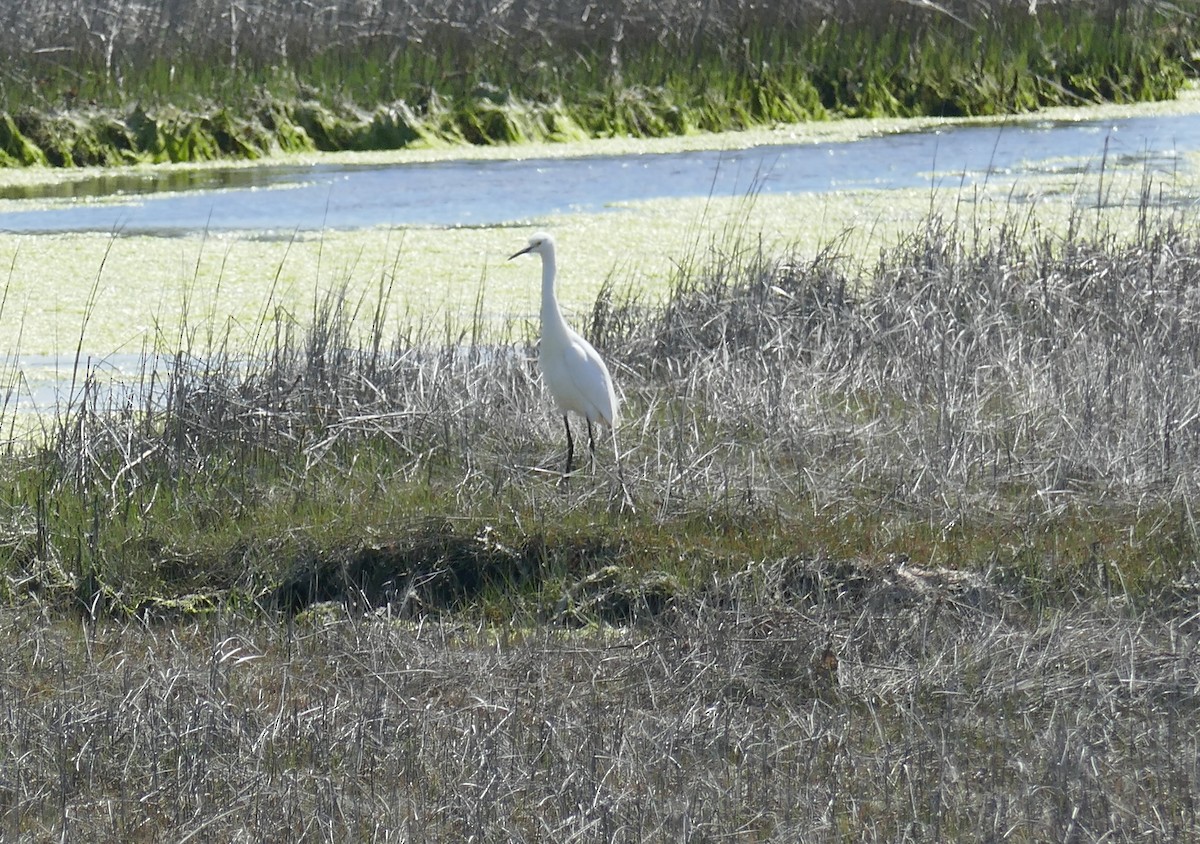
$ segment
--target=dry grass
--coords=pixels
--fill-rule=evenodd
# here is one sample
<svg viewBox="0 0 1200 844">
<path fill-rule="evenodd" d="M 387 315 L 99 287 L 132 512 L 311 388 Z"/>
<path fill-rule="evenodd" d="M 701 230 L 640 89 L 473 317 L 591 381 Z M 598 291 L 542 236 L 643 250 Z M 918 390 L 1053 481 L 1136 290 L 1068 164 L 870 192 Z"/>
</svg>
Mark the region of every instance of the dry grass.
<svg viewBox="0 0 1200 844">
<path fill-rule="evenodd" d="M 1198 834 L 1197 617 L 1131 617 L 1122 606 L 1101 604 L 1034 616 L 986 587 L 963 589 L 899 570 L 873 572 L 868 582 L 836 577 L 816 564 L 784 560 L 714 585 L 721 600 L 681 606 L 653 622 L 580 634 L 549 628 L 497 630 L 465 618 L 422 624 L 320 613 L 285 629 L 258 618 L 224 612 L 206 622 L 167 627 L 57 622 L 25 611 L 0 615 L 4 707 L 0 708 L 0 826 L 7 841 L 328 841 L 520 841 L 907 840 L 1080 841 L 1183 840 Z M 794 590 L 824 575 L 828 591 L 805 597 Z"/>
<path fill-rule="evenodd" d="M 1196 402 L 1200 351 L 1197 243 L 1186 224 L 1163 219 L 1130 242 L 1049 235 L 1011 226 L 983 235 L 959 223 L 934 219 L 860 275 L 833 249 L 806 263 L 748 248 L 720 253 L 704 272 L 680 278 L 678 293 L 658 320 L 614 330 L 607 349 L 641 375 L 636 398 L 647 443 L 633 449 L 633 460 L 662 503 L 684 488 L 683 501 L 712 500 L 724 484 L 759 502 L 787 508 L 799 499 L 821 512 L 926 518 L 934 531 L 953 532 L 955 524 L 1071 514 L 1096 508 L 1148 512 L 1183 504 L 1195 496 L 1200 475 L 1200 409 Z"/>
<path fill-rule="evenodd" d="M 13 56 L 58 55 L 67 66 L 97 66 L 114 72 L 138 63 L 164 59 L 189 63 L 208 60 L 224 66 L 262 67 L 278 62 L 302 65 L 325 53 L 369 52 L 383 42 L 397 51 L 424 45 L 536 53 L 542 44 L 556 44 L 589 54 L 599 45 L 728 40 L 743 30 L 760 31 L 762 27 L 795 27 L 820 14 L 860 15 L 853 3 L 812 0 L 793 4 L 756 6 L 735 0 L 699 4 L 679 0 L 587 3 L 576 0 L 552 0 L 530 4 L 478 4 L 465 2 L 344 0 L 321 4 L 266 0 L 231 5 L 220 0 L 148 2 L 144 0 L 39 0 L 35 3 L 9 7 L 0 17 L 0 42 Z M 966 2 L 955 13 L 986 15 L 989 3 Z M 905 16 L 904 7 L 897 5 L 892 13 Z"/>
</svg>

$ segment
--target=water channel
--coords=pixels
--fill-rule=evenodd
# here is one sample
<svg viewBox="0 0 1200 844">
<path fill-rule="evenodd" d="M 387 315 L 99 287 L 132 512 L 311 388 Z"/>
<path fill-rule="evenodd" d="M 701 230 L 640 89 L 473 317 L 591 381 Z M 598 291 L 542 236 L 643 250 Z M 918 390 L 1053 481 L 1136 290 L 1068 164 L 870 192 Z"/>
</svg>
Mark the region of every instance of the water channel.
<svg viewBox="0 0 1200 844">
<path fill-rule="evenodd" d="M 1169 174 L 1187 166 L 1185 154 L 1200 150 L 1200 114 L 1078 121 L 1020 121 L 1007 124 L 959 125 L 934 130 L 876 135 L 851 141 L 769 145 L 736 150 L 602 156 L 372 165 L 339 164 L 275 165 L 152 172 L 116 172 L 45 186 L 0 188 L 0 231 L 33 234 L 89 231 L 174 236 L 201 231 L 308 231 L 393 226 L 484 226 L 516 223 L 567 212 L 603 210 L 618 202 L 677 197 L 735 195 L 752 191 L 788 193 L 937 186 L 955 189 L 979 183 L 997 173 L 1010 177 L 1138 163 Z"/>
</svg>

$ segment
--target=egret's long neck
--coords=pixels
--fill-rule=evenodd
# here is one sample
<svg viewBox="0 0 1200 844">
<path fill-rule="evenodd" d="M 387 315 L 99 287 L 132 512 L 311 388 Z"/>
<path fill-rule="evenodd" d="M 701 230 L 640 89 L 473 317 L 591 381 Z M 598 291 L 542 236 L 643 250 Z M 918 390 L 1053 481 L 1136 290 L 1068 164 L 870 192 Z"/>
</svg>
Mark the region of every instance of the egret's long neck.
<svg viewBox="0 0 1200 844">
<path fill-rule="evenodd" d="M 557 300 L 555 287 L 556 269 L 555 253 L 552 249 L 545 252 L 542 256 L 543 271 L 541 309 L 540 315 L 543 333 L 559 330 L 564 323 Z"/>
</svg>

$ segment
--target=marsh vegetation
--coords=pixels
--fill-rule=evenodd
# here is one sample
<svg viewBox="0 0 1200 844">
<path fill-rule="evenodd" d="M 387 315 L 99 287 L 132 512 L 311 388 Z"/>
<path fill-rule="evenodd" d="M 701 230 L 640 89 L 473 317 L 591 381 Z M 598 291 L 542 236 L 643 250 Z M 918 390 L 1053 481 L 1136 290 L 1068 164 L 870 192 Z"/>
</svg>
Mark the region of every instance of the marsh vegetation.
<svg viewBox="0 0 1200 844">
<path fill-rule="evenodd" d="M 7 841 L 610 841 L 1185 840 L 1199 835 L 1200 538 L 1194 506 L 1200 481 L 1200 251 L 1192 195 L 1148 170 L 1125 200 L 1105 169 L 1050 224 L 1020 185 L 989 186 L 970 200 L 930 197 L 923 218 L 890 196 L 872 224 L 791 249 L 736 215 L 710 239 L 645 227 L 672 267 L 663 296 L 614 273 L 575 323 L 604 354 L 623 396 L 623 466 L 638 512 L 626 509 L 607 450 L 563 486 L 561 422 L 544 395 L 529 321 L 484 310 L 396 311 L 406 267 L 391 243 L 377 262 L 354 239 L 202 246 L 177 310 L 155 317 L 147 350 L 163 357 L 124 391 L 84 365 L 65 402 L 30 424 L 12 409 L 24 376 L 5 361 L 5 447 L 0 456 L 0 837 Z M 0 137 L 13 160 L 66 164 L 258 154 L 277 149 L 676 132 L 836 114 L 972 113 L 1064 102 L 1168 96 L 1192 67 L 1195 31 L 1187 4 L 992 4 L 654 4 L 522 5 L 65 2 L 44 0 L 0 13 L 0 41 L 17 60 L 0 71 L 8 113 Z M 115 238 L 92 263 L 79 243 L 21 241 L 0 311 L 12 319 L 16 287 L 27 258 L 56 250 L 90 283 L 73 348 L 80 359 L 110 271 L 127 266 Z M 287 254 L 313 250 L 312 298 L 297 307 Z M 219 297 L 249 278 L 270 283 L 259 304 L 232 312 Z M 298 113 L 339 115 L 324 137 Z M 996 219 L 983 212 L 990 189 L 1012 204 Z M 209 258 L 220 264 L 212 291 L 198 289 Z"/>
<path fill-rule="evenodd" d="M 1198 556 L 1194 502 L 1200 473 L 1200 301 L 1195 294 L 1200 245 L 1183 213 L 1153 209 L 1148 193 L 1134 234 L 1117 238 L 1079 214 L 1064 235 L 1017 216 L 994 228 L 935 213 L 868 264 L 841 254 L 836 240 L 814 256 L 767 252 L 734 231 L 680 261 L 669 298 L 651 304 L 614 285 L 601 292 L 583 328 L 608 359 L 624 395 L 625 470 L 639 513 L 622 511 L 615 477 L 604 459 L 560 487 L 561 433 L 538 380 L 535 353 L 518 325 L 500 342 L 479 323 L 393 326 L 333 290 L 304 319 L 268 310 L 249 346 L 200 331 L 151 388 L 114 402 L 86 383 L 37 447 L 15 444 L 3 462 L 4 644 L 0 825 L 11 839 L 157 840 L 166 832 L 205 841 L 283 832 L 285 839 L 671 840 L 745 834 L 775 840 L 977 837 L 1019 841 L 1177 838 L 1195 834 Z"/>
<path fill-rule="evenodd" d="M 347 0 L 318 4 L 265 0 L 250 3 L 36 0 L 0 12 L 0 46 L 11 59 L 0 72 L 0 163 L 66 166 L 260 157 L 277 151 L 389 149 L 442 144 L 489 144 L 624 135 L 654 137 L 847 116 L 986 115 L 1028 111 L 1052 105 L 1169 99 L 1196 70 L 1197 41 L 1194 4 L 1109 0 L 1036 4 L 966 0 L 945 4 L 819 0 L 791 3 L 550 2 L 489 5 L 410 0 L 385 4 Z"/>
</svg>

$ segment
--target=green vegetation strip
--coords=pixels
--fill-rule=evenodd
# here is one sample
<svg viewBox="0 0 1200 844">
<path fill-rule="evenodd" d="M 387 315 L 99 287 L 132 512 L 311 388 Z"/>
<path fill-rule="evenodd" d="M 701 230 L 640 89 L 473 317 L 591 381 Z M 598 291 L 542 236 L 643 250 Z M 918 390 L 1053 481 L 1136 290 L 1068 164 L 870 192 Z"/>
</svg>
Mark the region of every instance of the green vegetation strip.
<svg viewBox="0 0 1200 844">
<path fill-rule="evenodd" d="M 248 5 L 207 2 L 150 6 L 125 0 L 90 16 L 59 0 L 42 0 L 10 9 L 0 21 L 0 44 L 12 60 L 0 73 L 6 107 L 0 118 L 0 164 L 74 166 L 245 158 L 313 150 L 372 150 L 471 144 L 506 144 L 616 136 L 659 137 L 844 117 L 996 115 L 1060 105 L 1169 99 L 1195 71 L 1197 44 L 1194 4 L 1094 2 L 1033 5 L 1006 3 L 919 4 L 899 3 L 692 4 L 684 7 L 645 2 L 562 5 L 449 6 L 427 0 L 388 10 L 352 2 L 314 5 L 270 0 Z"/>
</svg>

